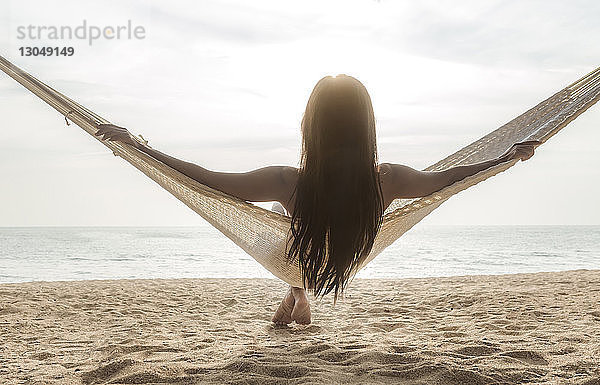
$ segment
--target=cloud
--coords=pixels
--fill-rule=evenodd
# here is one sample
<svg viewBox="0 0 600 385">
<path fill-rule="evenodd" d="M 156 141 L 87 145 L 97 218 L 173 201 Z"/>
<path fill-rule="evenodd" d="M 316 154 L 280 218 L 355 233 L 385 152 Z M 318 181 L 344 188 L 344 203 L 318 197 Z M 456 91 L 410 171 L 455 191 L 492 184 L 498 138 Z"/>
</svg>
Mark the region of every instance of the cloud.
<svg viewBox="0 0 600 385">
<path fill-rule="evenodd" d="M 508 67 L 520 67 L 525 65 L 531 67 L 555 68 L 581 66 L 582 61 L 588 65 L 595 65 L 600 55 L 600 46 L 596 43 L 600 32 L 600 23 L 596 23 L 600 15 L 600 3 L 593 1 L 506 1 L 488 2 L 464 1 L 454 3 L 449 7 L 447 2 L 437 1 L 425 1 L 417 3 L 412 12 L 388 39 L 389 44 L 428 57 L 459 62 L 479 63 L 487 66 Z M 398 45 L 399 39 L 404 44 Z"/>
</svg>

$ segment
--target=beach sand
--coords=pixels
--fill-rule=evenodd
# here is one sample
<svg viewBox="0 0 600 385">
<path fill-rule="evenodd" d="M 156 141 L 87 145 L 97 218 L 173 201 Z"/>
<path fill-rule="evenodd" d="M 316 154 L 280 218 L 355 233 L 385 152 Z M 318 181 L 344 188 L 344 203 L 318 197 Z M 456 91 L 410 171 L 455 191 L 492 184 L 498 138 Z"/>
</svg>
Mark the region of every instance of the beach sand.
<svg viewBox="0 0 600 385">
<path fill-rule="evenodd" d="M 136 384 L 159 383 L 194 384 L 297 384 L 312 383 L 335 384 L 482 384 L 505 383 L 560 384 L 600 384 L 600 271 L 579 270 L 570 272 L 391 280 L 356 280 L 351 283 L 345 298 L 334 306 L 330 297 L 313 303 L 313 324 L 308 326 L 275 326 L 269 321 L 286 290 L 285 284 L 276 280 L 242 279 L 204 279 L 43 282 L 0 285 L 0 383 L 53 384 Z"/>
</svg>

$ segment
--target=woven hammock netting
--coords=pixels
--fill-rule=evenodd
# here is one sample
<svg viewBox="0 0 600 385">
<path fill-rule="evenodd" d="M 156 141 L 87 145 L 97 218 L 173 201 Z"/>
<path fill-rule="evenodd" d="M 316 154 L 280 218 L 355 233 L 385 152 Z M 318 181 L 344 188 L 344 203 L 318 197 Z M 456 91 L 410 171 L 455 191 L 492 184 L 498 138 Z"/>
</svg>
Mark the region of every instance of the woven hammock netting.
<svg viewBox="0 0 600 385">
<path fill-rule="evenodd" d="M 179 199 L 251 256 L 275 276 L 294 286 L 303 287 L 302 276 L 297 261 L 288 261 L 285 251 L 287 238 L 290 234 L 290 217 L 263 208 L 203 185 L 133 147 L 117 142 L 102 141 L 94 135 L 99 124 L 109 124 L 110 122 L 42 82 L 0 56 L 0 69 L 110 149 L 116 155 L 124 159 Z M 487 135 L 425 169 L 427 171 L 439 171 L 455 166 L 476 163 L 497 157 L 506 151 L 514 143 L 531 140 L 546 141 L 596 102 L 600 96 L 600 67 Z M 396 199 L 386 210 L 383 223 L 369 255 L 354 273 L 362 268 L 392 243 L 452 196 L 476 184 L 513 166 L 519 160 L 512 160 L 489 168 L 425 197 L 413 199 Z"/>
</svg>

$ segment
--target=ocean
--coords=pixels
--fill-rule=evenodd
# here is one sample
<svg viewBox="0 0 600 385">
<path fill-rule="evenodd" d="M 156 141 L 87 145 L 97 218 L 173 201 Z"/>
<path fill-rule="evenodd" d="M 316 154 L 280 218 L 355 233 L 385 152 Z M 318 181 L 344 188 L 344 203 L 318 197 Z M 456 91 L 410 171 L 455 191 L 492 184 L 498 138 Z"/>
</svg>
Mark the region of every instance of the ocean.
<svg viewBox="0 0 600 385">
<path fill-rule="evenodd" d="M 207 225 L 196 227 L 32 227 L 0 228 L 0 283 L 103 279 L 175 278 L 272 278 L 273 276 L 243 251 L 215 229 Z M 600 226 L 422 226 L 418 225 L 388 248 L 359 273 L 358 278 L 393 278 L 522 273 L 584 269 L 600 269 Z"/>
</svg>

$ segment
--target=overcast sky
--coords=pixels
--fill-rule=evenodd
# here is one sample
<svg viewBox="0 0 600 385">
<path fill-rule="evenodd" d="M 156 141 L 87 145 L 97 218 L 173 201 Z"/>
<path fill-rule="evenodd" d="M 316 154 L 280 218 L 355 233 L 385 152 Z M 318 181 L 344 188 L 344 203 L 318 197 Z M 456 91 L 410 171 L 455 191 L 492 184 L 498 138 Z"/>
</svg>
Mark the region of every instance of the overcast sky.
<svg viewBox="0 0 600 385">
<path fill-rule="evenodd" d="M 152 147 L 216 171 L 243 171 L 274 164 L 298 166 L 300 147 L 299 123 L 311 89 L 323 75 L 343 73 L 356 76 L 371 93 L 378 125 L 379 160 L 423 168 L 493 130 L 600 65 L 600 1 L 300 1 L 296 2 L 270 1 L 39 1 L 7 0 L 0 4 L 0 54 L 44 81 L 108 119 L 148 138 Z M 203 219 L 73 124 L 67 127 L 62 117 L 7 76 L 0 73 L 0 176 L 0 226 L 61 225 L 203 225 Z M 537 150 L 536 157 L 452 198 L 425 220 L 424 224 L 600 224 L 600 107 L 596 105 Z M 88 26 L 143 26 L 146 38 L 139 40 L 59 40 L 18 39 L 19 26 L 80 26 L 85 19 Z M 20 57 L 19 46 L 74 46 L 73 57 Z"/>
</svg>

